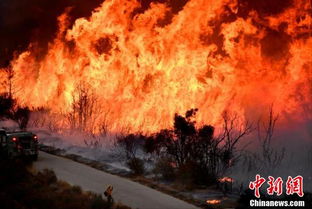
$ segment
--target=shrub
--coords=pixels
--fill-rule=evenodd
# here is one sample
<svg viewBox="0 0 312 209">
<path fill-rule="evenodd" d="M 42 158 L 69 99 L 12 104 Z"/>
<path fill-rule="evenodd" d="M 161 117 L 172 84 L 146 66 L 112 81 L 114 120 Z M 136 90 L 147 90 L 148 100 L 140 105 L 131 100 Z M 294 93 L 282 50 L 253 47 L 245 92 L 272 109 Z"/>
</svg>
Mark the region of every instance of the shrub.
<svg viewBox="0 0 312 209">
<path fill-rule="evenodd" d="M 176 176 L 174 166 L 173 168 L 172 162 L 167 158 L 160 158 L 156 163 L 155 165 L 154 172 L 161 175 L 162 179 L 170 181 L 174 180 Z"/>
<path fill-rule="evenodd" d="M 16 100 L 12 98 L 12 96 L 8 94 L 4 94 L 0 95 L 0 119 L 2 118 L 6 118 L 11 119 L 17 122 L 20 128 L 21 129 L 25 129 L 27 126 L 30 116 L 30 111 L 28 107 L 20 107 L 16 104 Z"/>
<path fill-rule="evenodd" d="M 18 123 L 20 129 L 26 129 L 27 126 L 29 121 L 30 115 L 30 111 L 28 107 L 19 107 L 15 110 L 17 111 L 14 111 L 12 119 Z"/>
<path fill-rule="evenodd" d="M 0 97 L 0 119 L 1 117 L 10 118 L 11 116 L 11 114 L 14 107 L 16 103 L 16 101 L 8 94 L 1 94 Z"/>
<path fill-rule="evenodd" d="M 149 137 L 145 137 L 145 144 L 144 148 L 147 153 L 156 153 L 158 156 L 170 159 L 177 167 L 179 178 L 183 181 L 189 181 L 190 183 L 210 185 L 216 183 L 218 176 L 223 175 L 228 168 L 232 166 L 236 158 L 236 146 L 240 139 L 251 132 L 252 128 L 251 124 L 247 121 L 246 124 L 240 124 L 237 115 L 234 116 L 224 113 L 223 118 L 223 130 L 219 136 L 214 136 L 215 130 L 213 126 L 207 125 L 197 128 L 195 118 L 198 109 L 191 109 L 186 112 L 184 116 L 175 114 L 174 119 L 174 125 L 172 129 L 165 129 L 154 134 Z"/>
<path fill-rule="evenodd" d="M 39 181 L 44 184 L 47 185 L 49 185 L 57 182 L 57 178 L 54 172 L 54 171 L 47 169 L 42 170 L 44 171 L 38 172 L 37 176 Z"/>
<path fill-rule="evenodd" d="M 11 184 L 15 184 L 19 183 L 24 179 L 29 178 L 30 174 L 28 173 L 26 168 L 24 164 L 20 161 L 16 161 L 10 160 L 6 161 L 2 159 L 0 159 L 0 163 L 1 171 L 6 171 L 4 172 L 0 172 L 0 188 L 5 186 L 11 183 Z"/>
<path fill-rule="evenodd" d="M 122 135 L 117 137 L 117 144 L 122 150 L 123 154 L 127 155 L 125 157 L 128 159 L 136 158 L 137 157 L 137 153 L 140 148 L 142 148 L 143 145 L 146 137 L 141 134 L 129 134 L 127 135 Z"/>
<path fill-rule="evenodd" d="M 135 175 L 141 175 L 143 174 L 145 170 L 144 165 L 144 161 L 140 159 L 135 157 L 136 158 L 130 158 L 132 159 L 128 160 L 127 164 L 128 166 L 132 171 Z"/>
<path fill-rule="evenodd" d="M 108 205 L 107 201 L 103 200 L 101 196 L 90 192 L 86 193 L 82 191 L 79 186 L 72 186 L 66 183 L 57 181 L 56 177 L 53 171 L 49 170 L 43 170 L 42 172 L 38 172 L 36 175 L 29 172 L 25 164 L 17 161 L 4 161 L 0 159 L 0 167 L 6 171 L 4 172 L 0 172 L 0 201 L 1 209 L 18 209 L 35 208 L 56 209 L 54 208 L 63 209 L 109 209 L 116 206 Z M 121 205 L 117 205 L 116 208 L 122 209 L 127 207 Z"/>
<path fill-rule="evenodd" d="M 91 202 L 90 207 L 92 209 L 97 209 L 110 208 L 110 206 L 108 202 L 103 200 L 101 196 L 99 195 L 96 195 L 92 196 L 92 197 L 90 201 Z"/>
<path fill-rule="evenodd" d="M 194 169 L 195 171 L 196 165 L 194 163 L 189 161 L 182 165 L 183 166 L 178 167 L 177 174 L 177 181 L 183 184 L 183 186 L 187 188 L 187 189 L 191 189 L 193 186 L 195 181 L 193 176 L 194 174 Z"/>
<path fill-rule="evenodd" d="M 137 155 L 138 151 L 143 148 L 143 144 L 144 144 L 146 137 L 141 134 L 129 134 L 127 135 L 122 135 L 117 137 L 117 144 L 121 150 L 121 154 L 125 157 L 127 161 L 127 165 L 135 175 L 140 175 L 144 173 L 144 161 L 138 158 Z"/>
</svg>

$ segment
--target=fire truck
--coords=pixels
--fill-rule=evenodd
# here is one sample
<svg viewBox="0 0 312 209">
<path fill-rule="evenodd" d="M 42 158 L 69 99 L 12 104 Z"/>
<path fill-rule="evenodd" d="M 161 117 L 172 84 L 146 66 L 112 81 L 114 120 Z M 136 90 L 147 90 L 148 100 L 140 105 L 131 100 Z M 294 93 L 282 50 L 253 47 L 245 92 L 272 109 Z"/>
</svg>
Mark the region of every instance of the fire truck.
<svg viewBox="0 0 312 209">
<path fill-rule="evenodd" d="M 9 159 L 13 159 L 19 157 L 28 157 L 33 160 L 37 160 L 38 156 L 38 137 L 34 134 L 31 132 L 19 131 L 11 132 L 1 129 L 0 130 L 0 153 L 1 157 L 5 157 Z"/>
</svg>

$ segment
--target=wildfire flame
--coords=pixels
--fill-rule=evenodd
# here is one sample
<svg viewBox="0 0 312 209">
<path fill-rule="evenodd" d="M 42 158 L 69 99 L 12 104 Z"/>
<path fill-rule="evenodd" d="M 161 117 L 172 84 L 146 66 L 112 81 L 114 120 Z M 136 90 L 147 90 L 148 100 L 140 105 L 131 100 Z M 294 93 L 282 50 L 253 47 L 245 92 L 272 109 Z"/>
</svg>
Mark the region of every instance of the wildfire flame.
<svg viewBox="0 0 312 209">
<path fill-rule="evenodd" d="M 207 200 L 206 203 L 209 204 L 220 204 L 221 202 L 221 200 L 213 199 L 215 200 Z"/>
<path fill-rule="evenodd" d="M 224 177 L 217 180 L 222 183 L 227 182 L 231 183 L 235 181 L 230 177 Z"/>
<path fill-rule="evenodd" d="M 77 19 L 71 28 L 68 24 L 68 16 L 66 12 L 59 17 L 59 29 L 54 41 L 49 44 L 47 54 L 39 57 L 35 43 L 30 44 L 28 50 L 21 53 L 11 62 L 11 68 L 14 73 L 13 86 L 14 94 L 19 102 L 30 107 L 48 107 L 54 112 L 67 113 L 71 111 L 75 89 L 81 82 L 85 83 L 95 96 L 100 110 L 94 122 L 100 124 L 104 117 L 108 120 L 112 130 L 128 127 L 135 131 L 151 132 L 170 127 L 174 113 L 182 114 L 190 108 L 199 108 L 198 123 L 218 124 L 224 110 L 232 109 L 245 119 L 258 113 L 273 102 L 276 111 L 296 120 L 312 118 L 310 113 L 312 101 L 312 60 L 311 15 L 311 6 L 308 1 L 294 0 L 292 5 L 277 14 L 262 16 L 255 11 L 251 11 L 245 16 L 239 14 L 239 1 L 219 0 L 189 0 L 180 12 L 174 14 L 165 3 L 151 3 L 150 7 L 142 13 L 135 11 L 141 6 L 137 0 L 106 0 L 94 11 L 90 17 Z M 3 92 L 6 87 L 0 87 Z"/>
</svg>

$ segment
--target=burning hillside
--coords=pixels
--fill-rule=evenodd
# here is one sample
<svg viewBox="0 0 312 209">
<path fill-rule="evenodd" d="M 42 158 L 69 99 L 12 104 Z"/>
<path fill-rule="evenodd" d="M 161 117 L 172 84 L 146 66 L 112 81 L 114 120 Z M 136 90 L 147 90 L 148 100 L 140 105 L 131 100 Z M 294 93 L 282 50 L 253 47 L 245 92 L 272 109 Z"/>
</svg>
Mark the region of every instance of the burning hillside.
<svg viewBox="0 0 312 209">
<path fill-rule="evenodd" d="M 256 118 L 272 104 L 285 123 L 288 119 L 299 121 L 311 119 L 312 101 L 312 13 L 310 1 L 290 0 L 264 1 L 239 0 L 235 1 L 223 0 L 214 1 L 210 0 L 166 1 L 106 0 L 87 18 L 77 18 L 71 26 L 70 7 L 58 18 L 58 30 L 54 39 L 48 45 L 47 50 L 43 52 L 36 40 L 32 40 L 26 50 L 16 55 L 9 65 L 1 69 L 2 92 L 7 92 L 10 85 L 15 98 L 22 104 L 32 108 L 45 107 L 56 113 L 71 113 L 82 97 L 89 97 L 93 111 L 85 114 L 97 114 L 91 123 L 99 125 L 106 121 L 112 130 L 118 130 L 127 127 L 134 131 L 151 132 L 170 127 L 174 113 L 183 113 L 190 108 L 199 108 L 198 123 L 211 123 L 215 125 L 220 123 L 222 113 L 227 110 L 238 113 L 243 119 Z M 9 74 L 13 75 L 13 79 L 8 79 Z"/>
</svg>

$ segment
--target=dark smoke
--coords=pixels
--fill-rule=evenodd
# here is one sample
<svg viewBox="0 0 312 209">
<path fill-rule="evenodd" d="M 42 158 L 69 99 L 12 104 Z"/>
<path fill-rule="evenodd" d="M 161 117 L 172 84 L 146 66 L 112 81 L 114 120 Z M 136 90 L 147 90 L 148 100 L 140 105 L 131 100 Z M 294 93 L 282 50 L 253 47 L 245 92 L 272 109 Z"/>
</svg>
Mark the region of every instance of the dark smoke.
<svg viewBox="0 0 312 209">
<path fill-rule="evenodd" d="M 34 43 L 38 54 L 44 55 L 46 51 L 48 44 L 55 36 L 57 29 L 57 17 L 63 13 L 68 7 L 72 7 L 69 14 L 71 18 L 71 24 L 73 24 L 74 20 L 80 17 L 89 17 L 92 11 L 101 4 L 105 0 L 25 0 L 0 0 L 0 68 L 8 66 L 13 58 L 14 54 L 18 54 L 26 49 L 29 45 L 29 43 Z M 171 9 L 172 14 L 168 14 L 167 20 L 160 20 L 159 24 L 164 25 L 169 23 L 173 15 L 179 12 L 188 1 L 189 0 L 136 0 L 141 3 L 141 8 L 135 11 L 137 14 L 143 12 L 150 7 L 151 2 L 166 3 Z"/>
<path fill-rule="evenodd" d="M 286 34 L 285 31 L 288 28 L 287 23 L 283 23 L 279 26 L 278 30 L 270 28 L 262 23 L 255 20 L 253 20 L 253 24 L 257 27 L 266 31 L 266 34 L 263 39 L 260 40 L 262 57 L 263 56 L 270 59 L 275 60 L 287 59 L 289 52 L 289 45 L 293 38 Z M 264 20 L 265 17 L 277 15 L 283 12 L 288 8 L 293 7 L 293 0 L 238 0 L 238 11 L 237 16 L 239 17 L 248 18 L 251 11 L 257 12 L 260 19 Z"/>
<path fill-rule="evenodd" d="M 262 17 L 273 15 L 276 15 L 283 12 L 286 9 L 292 6 L 293 4 L 293 0 L 239 0 L 239 12 L 240 16 L 242 16 L 247 17 L 249 12 L 253 10 L 255 11 Z"/>
<path fill-rule="evenodd" d="M 25 50 L 31 42 L 36 44 L 44 54 L 47 47 L 48 42 L 53 39 L 57 30 L 57 17 L 63 13 L 67 7 L 73 7 L 70 13 L 72 24 L 75 19 L 82 17 L 87 17 L 91 15 L 92 10 L 100 5 L 104 0 L 52 0 L 1 0 L 0 3 L 0 67 L 4 67 L 8 65 L 12 59 L 14 52 L 18 53 Z"/>
<path fill-rule="evenodd" d="M 72 25 L 74 20 L 80 17 L 89 17 L 94 8 L 98 7 L 104 0 L 11 0 L 0 0 L 0 68 L 8 66 L 13 57 L 26 49 L 30 43 L 34 44 L 39 58 L 45 54 L 48 44 L 55 36 L 57 29 L 57 17 L 63 13 L 68 7 L 72 8 L 69 13 Z M 238 0 L 238 14 L 233 14 L 229 9 L 225 8 L 225 14 L 218 18 L 212 23 L 206 23 L 209 25 L 214 24 L 214 35 L 207 38 L 205 33 L 201 38 L 205 44 L 215 43 L 218 47 L 217 54 L 225 55 L 223 48 L 223 37 L 220 33 L 220 26 L 224 23 L 235 21 L 237 17 L 247 18 L 251 11 L 256 11 L 261 18 L 271 15 L 277 15 L 293 5 L 293 0 Z M 267 57 L 280 58 L 287 54 L 290 38 L 284 32 L 284 30 L 277 31 L 267 28 L 267 36 L 261 42 L 262 54 Z M 152 2 L 157 3 L 165 3 L 170 9 L 164 19 L 158 20 L 158 26 L 161 27 L 171 23 L 173 16 L 183 9 L 189 0 L 137 0 L 142 5 L 133 12 L 133 16 L 149 9 Z M 255 22 L 256 27 L 266 27 Z"/>
<path fill-rule="evenodd" d="M 280 25 L 278 30 L 274 30 L 261 23 L 254 21 L 254 25 L 265 30 L 266 34 L 263 39 L 260 40 L 261 48 L 261 53 L 263 57 L 275 60 L 287 59 L 289 52 L 289 45 L 293 38 L 286 34 L 285 31 L 288 28 L 287 23 L 283 23 Z M 288 8 L 293 6 L 293 0 L 256 0 L 258 1 L 252 0 L 239 0 L 238 6 L 238 16 L 245 18 L 247 18 L 251 11 L 256 11 L 261 19 L 262 19 L 268 16 L 272 16 L 277 15 L 283 12 Z"/>
<path fill-rule="evenodd" d="M 285 58 L 289 53 L 289 45 L 291 40 L 290 36 L 285 33 L 281 31 L 271 30 L 267 30 L 267 34 L 265 36 L 260 42 L 261 46 L 261 50 L 262 56 L 264 56 L 268 58 L 275 59 L 279 60 Z"/>
</svg>

